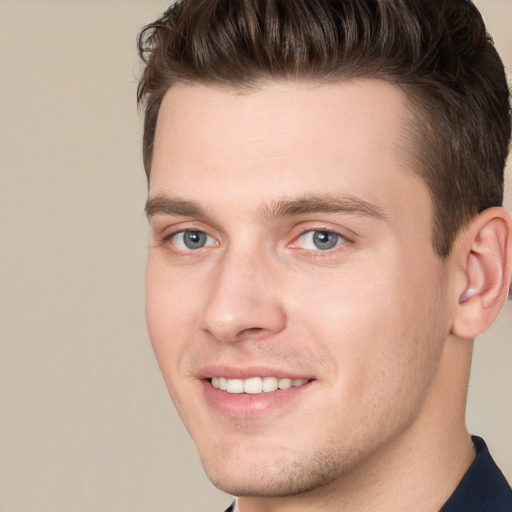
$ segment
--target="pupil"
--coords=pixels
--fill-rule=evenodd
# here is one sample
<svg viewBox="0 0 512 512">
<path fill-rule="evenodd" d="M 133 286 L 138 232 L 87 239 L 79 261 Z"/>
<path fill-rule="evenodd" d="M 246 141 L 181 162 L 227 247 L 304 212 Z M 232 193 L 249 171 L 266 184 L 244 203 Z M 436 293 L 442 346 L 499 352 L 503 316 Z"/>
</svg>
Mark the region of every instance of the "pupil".
<svg viewBox="0 0 512 512">
<path fill-rule="evenodd" d="M 338 235 L 331 233 L 323 231 L 319 231 L 314 234 L 313 239 L 314 243 L 318 249 L 327 250 L 333 248 L 337 245 L 338 239 Z"/>
<path fill-rule="evenodd" d="M 202 232 L 195 232 L 194 231 L 185 233 L 184 242 L 187 247 L 191 249 L 195 249 L 203 247 L 206 241 L 206 234 Z"/>
</svg>

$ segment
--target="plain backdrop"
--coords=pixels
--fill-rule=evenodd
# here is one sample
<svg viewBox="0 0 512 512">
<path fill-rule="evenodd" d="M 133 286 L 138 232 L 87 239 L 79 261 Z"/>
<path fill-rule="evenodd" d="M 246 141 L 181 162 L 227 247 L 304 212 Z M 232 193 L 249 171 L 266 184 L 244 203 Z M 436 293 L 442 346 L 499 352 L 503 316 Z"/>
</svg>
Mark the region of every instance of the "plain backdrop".
<svg viewBox="0 0 512 512">
<path fill-rule="evenodd" d="M 141 120 L 135 105 L 136 82 L 140 72 L 134 38 L 142 25 L 153 20 L 167 5 L 161 0 L 0 0 L 0 512 L 99 512 L 221 511 L 231 498 L 214 489 L 203 474 L 196 452 L 174 411 L 152 353 L 145 328 L 143 280 L 148 231 L 143 211 L 146 188 L 140 153 Z M 476 342 L 468 415 L 471 431 L 484 436 L 508 478 L 512 479 L 512 302 L 490 332 Z M 505 60 L 512 66 L 512 2 L 508 0 L 482 0 L 478 1 Z M 512 204 L 509 182 L 507 205 Z"/>
</svg>

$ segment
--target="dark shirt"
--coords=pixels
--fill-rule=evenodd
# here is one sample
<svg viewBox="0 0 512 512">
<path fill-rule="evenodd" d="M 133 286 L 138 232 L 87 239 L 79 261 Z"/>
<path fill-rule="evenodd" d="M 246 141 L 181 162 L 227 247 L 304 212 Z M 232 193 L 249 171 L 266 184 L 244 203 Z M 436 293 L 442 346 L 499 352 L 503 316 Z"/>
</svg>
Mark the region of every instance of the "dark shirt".
<svg viewBox="0 0 512 512">
<path fill-rule="evenodd" d="M 473 436 L 473 442 L 477 452 L 477 456 L 457 487 L 451 496 L 439 512 L 512 512 L 512 489 L 493 460 L 485 443 L 481 438 Z M 233 504 L 224 512 L 233 512 L 234 508 Z"/>
<path fill-rule="evenodd" d="M 493 460 L 485 443 L 481 438 L 473 436 L 473 442 L 477 452 L 477 456 L 459 484 L 440 512 L 512 512 L 512 489 Z"/>
</svg>

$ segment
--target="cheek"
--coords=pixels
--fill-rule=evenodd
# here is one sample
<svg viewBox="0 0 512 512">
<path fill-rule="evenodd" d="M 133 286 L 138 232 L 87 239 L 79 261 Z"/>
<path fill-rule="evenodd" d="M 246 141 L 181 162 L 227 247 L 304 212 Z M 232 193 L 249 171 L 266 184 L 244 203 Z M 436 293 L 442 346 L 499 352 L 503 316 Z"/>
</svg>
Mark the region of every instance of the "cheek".
<svg viewBox="0 0 512 512">
<path fill-rule="evenodd" d="M 319 343 L 332 363 L 329 378 L 349 408 L 358 409 L 362 401 L 372 402 L 372 407 L 378 408 L 378 402 L 403 397 L 415 388 L 421 395 L 433 376 L 441 351 L 445 332 L 432 332 L 431 327 L 438 314 L 437 295 L 428 298 L 417 295 L 415 279 L 399 268 L 395 273 L 391 265 L 385 265 L 386 273 L 368 266 L 359 272 L 340 273 L 331 280 L 304 283 L 308 292 L 295 302 L 292 309 L 294 320 L 309 339 Z"/>
<path fill-rule="evenodd" d="M 201 287 L 194 273 L 185 268 L 176 268 L 168 265 L 163 255 L 149 251 L 146 271 L 146 316 L 150 335 L 154 334 L 155 339 L 159 341 L 162 335 L 169 340 L 179 338 L 180 333 L 187 328 L 187 323 L 192 312 L 199 302 L 197 292 Z"/>
<path fill-rule="evenodd" d="M 169 334 L 168 329 L 175 311 L 175 304 L 172 298 L 165 276 L 159 271 L 156 265 L 151 263 L 151 257 L 149 257 L 146 272 L 146 320 L 151 341 L 156 353 L 165 343 L 165 339 Z"/>
<path fill-rule="evenodd" d="M 187 367 L 183 363 L 188 347 L 187 342 L 190 338 L 189 332 L 190 326 L 194 324 L 190 311 L 193 304 L 188 295 L 184 293 L 183 281 L 175 278 L 161 262 L 149 253 L 146 273 L 146 319 L 151 343 L 159 366 L 168 390 L 178 412 L 186 426 L 188 425 L 187 404 L 193 402 L 190 398 L 191 389 L 189 385 L 191 381 L 187 372 Z"/>
<path fill-rule="evenodd" d="M 302 329 L 309 331 L 308 338 L 324 344 L 324 348 L 332 353 L 332 359 L 344 361 L 346 355 L 350 354 L 352 359 L 359 356 L 363 357 L 370 350 L 378 349 L 379 339 L 384 329 L 389 327 L 395 307 L 392 303 L 393 298 L 384 296 L 375 284 L 378 280 L 362 273 L 351 270 L 347 272 L 334 272 L 324 276 L 316 276 L 312 279 L 302 280 L 300 286 L 302 293 L 292 294 L 296 298 L 288 311 L 292 318 L 291 323 L 298 323 Z M 384 283 L 380 279 L 380 287 Z"/>
<path fill-rule="evenodd" d="M 185 294 L 180 280 L 170 275 L 169 271 L 150 253 L 148 257 L 148 262 L 146 272 L 146 318 L 150 339 L 158 362 L 166 380 L 174 373 L 179 365 L 179 361 L 184 348 L 185 334 L 190 324 L 189 318 L 192 305 L 190 298 Z"/>
<path fill-rule="evenodd" d="M 332 403 L 323 409 L 330 411 L 344 410 L 345 421 L 361 422 L 373 393 L 381 389 L 386 378 L 383 374 L 389 366 L 390 362 L 385 360 L 386 345 L 391 342 L 392 335 L 384 330 L 389 328 L 390 312 L 392 308 L 387 300 L 380 294 L 375 293 L 373 280 L 369 279 L 366 283 L 359 273 L 350 272 L 333 272 L 331 276 L 322 277 L 318 276 L 302 284 L 302 288 L 307 290 L 289 308 L 289 323 L 297 329 L 300 337 L 315 345 L 328 363 L 327 372 L 322 377 L 333 392 L 327 396 Z"/>
</svg>

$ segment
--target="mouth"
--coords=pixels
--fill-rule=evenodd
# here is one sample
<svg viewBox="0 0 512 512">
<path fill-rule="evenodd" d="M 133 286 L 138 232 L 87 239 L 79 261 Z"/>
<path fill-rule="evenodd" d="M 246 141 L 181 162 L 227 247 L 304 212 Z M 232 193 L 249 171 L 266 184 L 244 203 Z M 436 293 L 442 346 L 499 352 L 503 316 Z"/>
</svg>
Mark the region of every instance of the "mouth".
<svg viewBox="0 0 512 512">
<path fill-rule="evenodd" d="M 254 377 L 243 379 L 232 379 L 224 377 L 213 377 L 208 379 L 213 387 L 213 388 L 233 394 L 250 394 L 255 395 L 265 393 L 274 392 L 280 390 L 287 390 L 291 388 L 303 386 L 310 382 L 310 379 L 300 379 L 280 378 L 272 376 Z"/>
<path fill-rule="evenodd" d="M 269 418 L 279 414 L 291 413 L 302 396 L 309 396 L 308 390 L 316 388 L 316 379 L 305 375 L 286 375 L 272 374 L 271 370 L 266 369 L 260 373 L 259 371 L 239 370 L 230 369 L 226 371 L 218 368 L 208 370 L 209 375 L 203 375 L 199 380 L 202 386 L 202 395 L 210 410 L 220 413 L 222 417 L 237 421 L 242 419 L 247 420 L 265 417 Z"/>
</svg>

